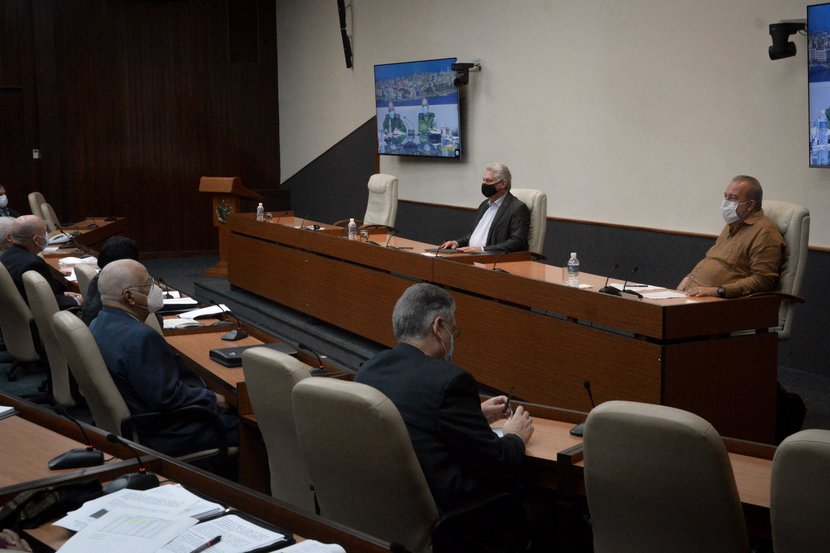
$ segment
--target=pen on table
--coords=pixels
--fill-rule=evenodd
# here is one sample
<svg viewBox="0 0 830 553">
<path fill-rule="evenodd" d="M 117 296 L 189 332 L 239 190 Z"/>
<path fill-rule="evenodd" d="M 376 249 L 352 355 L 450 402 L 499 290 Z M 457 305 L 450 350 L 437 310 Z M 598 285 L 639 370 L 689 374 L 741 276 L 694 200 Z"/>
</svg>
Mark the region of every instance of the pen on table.
<svg viewBox="0 0 830 553">
<path fill-rule="evenodd" d="M 221 541 L 222 537 L 223 536 L 219 535 L 196 548 L 189 553 L 200 553 L 215 545 Z"/>
</svg>

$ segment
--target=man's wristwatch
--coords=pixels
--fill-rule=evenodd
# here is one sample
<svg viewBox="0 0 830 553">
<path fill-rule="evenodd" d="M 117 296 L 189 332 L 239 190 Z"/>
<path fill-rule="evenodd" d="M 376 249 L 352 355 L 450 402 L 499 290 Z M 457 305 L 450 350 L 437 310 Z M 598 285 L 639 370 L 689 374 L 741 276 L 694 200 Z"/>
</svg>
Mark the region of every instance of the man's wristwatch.
<svg viewBox="0 0 830 553">
<path fill-rule="evenodd" d="M 718 287 L 716 293 L 718 298 L 725 298 L 725 294 L 726 292 L 724 287 Z"/>
</svg>

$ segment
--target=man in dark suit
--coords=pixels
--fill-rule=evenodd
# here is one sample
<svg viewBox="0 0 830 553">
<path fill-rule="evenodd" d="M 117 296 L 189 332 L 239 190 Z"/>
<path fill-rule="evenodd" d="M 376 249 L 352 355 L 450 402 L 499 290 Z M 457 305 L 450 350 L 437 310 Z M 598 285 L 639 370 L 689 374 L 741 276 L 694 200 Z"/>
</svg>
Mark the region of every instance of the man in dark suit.
<svg viewBox="0 0 830 553">
<path fill-rule="evenodd" d="M 33 270 L 40 274 L 51 285 L 60 309 L 66 309 L 79 306 L 82 302 L 81 294 L 65 291 L 63 283 L 59 283 L 52 277 L 49 267 L 45 261 L 37 255 L 46 245 L 48 241 L 45 225 L 42 219 L 34 215 L 25 215 L 15 219 L 10 232 L 11 245 L 0 257 L 0 261 L 6 268 L 24 299 L 28 302 L 23 283 L 23 274 L 28 271 Z"/>
<path fill-rule="evenodd" d="M 455 302 L 444 289 L 421 282 L 407 289 L 395 305 L 393 313 L 393 329 L 398 345 L 393 349 L 379 353 L 361 367 L 355 380 L 376 388 L 386 395 L 397 407 L 407 427 L 414 449 L 439 510 L 443 512 L 491 494 L 512 489 L 523 465 L 525 445 L 533 433 L 532 420 L 520 405 L 514 414 L 507 410 L 505 395 L 492 398 L 480 404 L 477 384 L 472 376 L 451 362 L 455 338 L 458 334 L 454 316 Z M 501 438 L 491 430 L 490 423 L 509 416 Z"/>
<path fill-rule="evenodd" d="M 100 272 L 98 285 L 104 307 L 90 326 L 103 358 L 132 415 L 158 411 L 166 411 L 193 405 L 200 405 L 219 413 L 229 408 L 225 398 L 202 386 L 192 386 L 183 382 L 175 353 L 160 334 L 144 322 L 149 313 L 153 313 L 163 305 L 162 292 L 143 265 L 134 260 L 124 259 L 111 262 Z M 138 429 L 144 445 L 170 455 L 177 455 L 217 447 L 219 442 L 207 422 L 178 420 L 163 428 Z M 236 445 L 238 418 L 220 414 L 228 445 Z"/>
<path fill-rule="evenodd" d="M 457 249 L 462 252 L 480 252 L 485 251 L 499 253 L 527 250 L 530 219 L 530 212 L 525 204 L 510 193 L 511 183 L 511 175 L 507 166 L 499 163 L 492 163 L 485 168 L 481 190 L 482 194 L 488 198 L 479 207 L 476 214 L 474 231 L 461 238 L 444 242 L 440 247 L 444 248 Z"/>
</svg>

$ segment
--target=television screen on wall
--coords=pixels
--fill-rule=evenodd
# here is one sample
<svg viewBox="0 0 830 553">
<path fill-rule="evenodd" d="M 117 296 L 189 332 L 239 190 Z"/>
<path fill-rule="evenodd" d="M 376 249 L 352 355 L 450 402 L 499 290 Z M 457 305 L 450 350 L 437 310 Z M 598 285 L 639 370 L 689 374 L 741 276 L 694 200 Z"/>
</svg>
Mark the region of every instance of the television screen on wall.
<svg viewBox="0 0 830 553">
<path fill-rule="evenodd" d="M 807 6 L 808 54 L 808 93 L 810 141 L 810 167 L 830 167 L 830 144 L 828 144 L 828 119 L 830 119 L 830 3 Z"/>
<path fill-rule="evenodd" d="M 455 73 L 451 67 L 456 61 L 456 57 L 441 59 L 374 65 L 378 144 L 378 154 L 385 155 L 450 158 L 457 159 L 461 158 L 462 146 L 458 88 L 454 85 Z"/>
</svg>

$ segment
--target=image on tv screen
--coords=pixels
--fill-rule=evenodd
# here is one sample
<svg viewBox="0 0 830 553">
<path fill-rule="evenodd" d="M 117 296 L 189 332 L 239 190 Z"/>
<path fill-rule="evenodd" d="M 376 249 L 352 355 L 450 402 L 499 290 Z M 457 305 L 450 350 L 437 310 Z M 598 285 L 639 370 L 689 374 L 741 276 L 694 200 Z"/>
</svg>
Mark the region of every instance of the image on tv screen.
<svg viewBox="0 0 830 553">
<path fill-rule="evenodd" d="M 830 117 L 830 4 L 807 6 L 808 52 L 808 77 L 810 148 L 810 167 L 830 167 L 830 144 L 828 144 L 828 121 Z"/>
<path fill-rule="evenodd" d="M 457 58 L 442 59 L 375 65 L 375 99 L 377 116 L 378 154 L 385 155 L 460 158 L 462 149 L 460 132 L 459 99 L 458 90 L 454 83 L 455 73 L 451 68 Z"/>
</svg>

